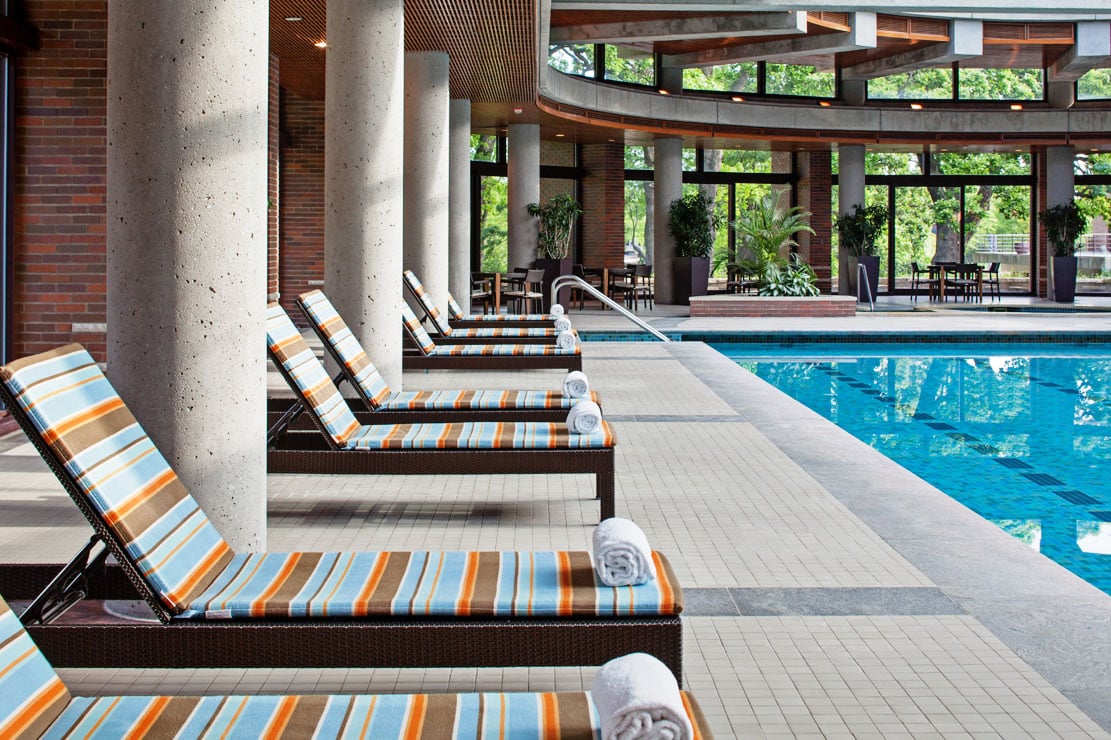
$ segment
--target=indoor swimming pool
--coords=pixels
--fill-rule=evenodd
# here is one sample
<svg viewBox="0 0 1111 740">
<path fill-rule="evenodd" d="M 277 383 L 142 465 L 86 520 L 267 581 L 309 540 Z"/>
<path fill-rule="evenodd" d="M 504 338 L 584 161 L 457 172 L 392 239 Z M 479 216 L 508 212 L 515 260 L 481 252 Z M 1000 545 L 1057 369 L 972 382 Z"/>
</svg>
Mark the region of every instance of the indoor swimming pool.
<svg viewBox="0 0 1111 740">
<path fill-rule="evenodd" d="M 714 348 L 916 474 L 998 526 L 1102 590 L 1111 594 L 1111 361 L 1108 345 L 1068 344 L 1020 344 L 906 343 L 894 344 L 771 344 L 713 343 Z"/>
</svg>

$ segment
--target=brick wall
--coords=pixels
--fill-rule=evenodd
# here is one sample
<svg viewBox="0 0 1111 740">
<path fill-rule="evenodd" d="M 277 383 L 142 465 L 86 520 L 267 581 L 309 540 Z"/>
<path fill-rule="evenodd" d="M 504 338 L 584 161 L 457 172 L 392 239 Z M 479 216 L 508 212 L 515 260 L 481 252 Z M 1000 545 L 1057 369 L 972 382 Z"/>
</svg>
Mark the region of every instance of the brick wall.
<svg viewBox="0 0 1111 740">
<path fill-rule="evenodd" d="M 280 138 L 280 62 L 276 55 L 270 54 L 269 61 L 268 121 L 268 178 L 267 195 L 268 201 L 267 224 L 268 237 L 267 242 L 267 300 L 274 300 L 279 290 L 279 186 Z"/>
<path fill-rule="evenodd" d="M 823 293 L 830 293 L 832 284 L 832 255 L 831 246 L 832 224 L 832 185 L 831 154 L 829 150 L 821 151 L 799 152 L 797 156 L 799 175 L 796 192 L 799 207 L 811 213 L 810 224 L 815 231 L 814 235 L 803 233 L 799 235 L 799 253 L 816 272 L 818 289 Z"/>
<path fill-rule="evenodd" d="M 584 174 L 582 184 L 584 213 L 583 227 L 582 263 L 594 267 L 624 267 L 624 147 L 620 144 L 590 144 L 582 146 L 582 154 Z"/>
<path fill-rule="evenodd" d="M 104 0 L 61 2 L 31 0 L 25 3 L 28 21 L 40 30 L 42 49 L 15 60 L 14 246 L 15 250 L 14 353 L 16 357 L 48 349 L 70 341 L 83 341 L 98 360 L 105 360 L 106 270 L 106 109 L 107 5 Z"/>
<path fill-rule="evenodd" d="M 281 234 L 281 249 L 278 273 L 281 303 L 295 320 L 300 320 L 300 314 L 293 302 L 299 293 L 319 286 L 324 276 L 324 101 L 309 100 L 283 90 L 281 97 L 281 163 L 279 177 L 279 230 Z"/>
</svg>

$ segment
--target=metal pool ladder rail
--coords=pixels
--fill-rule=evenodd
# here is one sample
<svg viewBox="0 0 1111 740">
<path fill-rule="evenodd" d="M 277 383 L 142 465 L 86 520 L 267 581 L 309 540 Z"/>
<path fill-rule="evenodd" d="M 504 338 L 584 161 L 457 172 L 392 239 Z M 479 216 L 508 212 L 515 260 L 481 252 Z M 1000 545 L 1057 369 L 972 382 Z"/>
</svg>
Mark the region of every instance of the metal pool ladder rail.
<svg viewBox="0 0 1111 740">
<path fill-rule="evenodd" d="M 639 328 L 651 334 L 662 342 L 671 342 L 668 337 L 649 325 L 622 305 L 614 301 L 585 280 L 575 275 L 561 275 L 551 282 L 551 303 L 557 303 L 556 298 L 560 289 L 573 286 L 586 292 L 606 305 L 623 315 Z"/>
<path fill-rule="evenodd" d="M 873 300 L 870 283 L 865 266 L 858 262 L 857 266 L 858 270 L 858 293 L 857 297 L 859 303 L 860 297 L 860 288 L 864 286 L 869 302 L 871 311 L 875 311 L 875 304 Z"/>
</svg>

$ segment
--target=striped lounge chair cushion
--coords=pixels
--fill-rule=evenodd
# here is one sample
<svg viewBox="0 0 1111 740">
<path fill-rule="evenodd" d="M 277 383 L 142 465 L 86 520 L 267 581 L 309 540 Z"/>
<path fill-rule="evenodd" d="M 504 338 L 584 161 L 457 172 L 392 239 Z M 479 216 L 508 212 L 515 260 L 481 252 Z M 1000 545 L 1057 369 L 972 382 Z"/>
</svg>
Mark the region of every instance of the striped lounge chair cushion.
<svg viewBox="0 0 1111 740">
<path fill-rule="evenodd" d="M 520 448 L 524 449 L 609 447 L 615 443 L 612 428 L 604 423 L 597 433 L 590 435 L 569 435 L 565 426 L 545 423 L 500 424 L 495 422 L 463 424 L 360 425 L 324 368 L 280 305 L 271 302 L 267 314 L 267 340 L 269 350 L 291 379 L 295 388 L 311 409 L 334 442 L 339 448 L 354 449 L 446 448 L 470 449 Z"/>
<path fill-rule="evenodd" d="M 4 601 L 0 598 L 0 738 L 38 738 L 63 711 L 70 700 L 70 694 L 53 668 L 34 643 L 15 614 Z"/>
<path fill-rule="evenodd" d="M 182 616 L 206 618 L 420 616 L 570 617 L 574 616 L 613 617 L 643 615 L 675 615 L 682 611 L 682 596 L 666 558 L 654 553 L 658 578 L 640 586 L 615 588 L 599 583 L 589 552 L 471 552 L 240 553 Z"/>
<path fill-rule="evenodd" d="M 601 730 L 597 712 L 587 693 L 494 693 L 480 694 L 251 696 L 169 697 L 105 697 L 76 699 L 46 737 L 71 737 L 118 738 L 142 736 L 224 738 L 371 738 L 378 740 L 446 740 L 467 738 L 473 740 L 499 740 L 503 738 L 598 738 Z"/>
<path fill-rule="evenodd" d="M 300 295 L 297 300 L 309 317 L 319 329 L 325 341 L 334 348 L 336 353 L 354 380 L 356 388 L 372 408 L 394 410 L 506 409 L 568 409 L 578 400 L 565 397 L 560 392 L 544 391 L 449 390 L 392 392 L 385 380 L 325 294 L 317 289 Z M 590 400 L 600 402 L 597 394 L 591 390 Z M 289 326 L 283 329 L 288 336 Z"/>
<path fill-rule="evenodd" d="M 438 331 L 444 336 L 476 338 L 489 337 L 549 337 L 554 338 L 559 334 L 553 327 L 545 328 L 541 327 L 533 328 L 497 327 L 483 328 L 454 329 L 439 310 L 434 301 L 424 288 L 422 284 L 412 271 L 407 270 L 403 274 L 406 282 L 423 307 L 426 314 L 436 326 Z"/>
<path fill-rule="evenodd" d="M 550 314 L 467 314 L 449 292 L 447 299 L 449 313 L 454 320 L 503 322 L 524 321 L 536 322 L 541 321 L 550 321 L 554 323 L 557 317 Z"/>
<path fill-rule="evenodd" d="M 517 345 L 437 345 L 422 325 L 420 321 L 408 306 L 403 303 L 402 310 L 404 327 L 424 355 L 472 356 L 479 355 L 503 356 L 522 355 L 574 355 L 581 354 L 581 348 L 577 345 L 570 350 L 564 350 L 553 344 Z"/>
<path fill-rule="evenodd" d="M 570 433 L 565 423 L 527 422 L 470 422 L 366 425 L 347 436 L 343 445 L 346 449 L 361 450 L 405 449 L 512 449 L 527 450 L 550 449 L 598 449 L 613 447 L 617 440 L 612 427 L 603 420 L 598 430 L 590 434 Z"/>
<path fill-rule="evenodd" d="M 531 409 L 568 409 L 581 399 L 570 398 L 557 391 L 500 390 L 439 390 L 435 391 L 404 391 L 393 394 L 383 408 L 392 409 L 423 410 L 476 409 L 501 409 L 512 410 Z M 600 396 L 592 389 L 588 399 L 600 404 Z"/>
<path fill-rule="evenodd" d="M 297 300 L 310 318 L 319 329 L 327 342 L 332 346 L 355 382 L 356 389 L 374 409 L 388 403 L 392 393 L 386 381 L 323 291 L 315 290 L 300 295 Z"/>
<path fill-rule="evenodd" d="M 0 378 L 31 421 L 44 443 L 48 445 L 104 526 L 111 531 L 170 612 L 178 612 L 208 585 L 232 558 L 232 552 L 104 376 L 90 355 L 80 345 L 74 344 L 0 367 Z"/>
</svg>

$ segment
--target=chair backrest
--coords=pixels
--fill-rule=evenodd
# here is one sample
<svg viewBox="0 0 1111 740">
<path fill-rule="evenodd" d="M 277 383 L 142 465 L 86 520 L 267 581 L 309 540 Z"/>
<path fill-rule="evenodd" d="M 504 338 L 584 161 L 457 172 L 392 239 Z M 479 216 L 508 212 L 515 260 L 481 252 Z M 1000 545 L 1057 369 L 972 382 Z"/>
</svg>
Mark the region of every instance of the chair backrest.
<svg viewBox="0 0 1111 740">
<path fill-rule="evenodd" d="M 463 319 L 466 315 L 462 308 L 453 297 L 450 291 L 447 295 L 447 306 L 452 318 L 458 320 Z"/>
<path fill-rule="evenodd" d="M 36 738 L 41 736 L 47 728 L 62 712 L 71 699 L 71 695 L 56 672 L 35 644 L 16 615 L 0 597 L 0 738 Z"/>
<path fill-rule="evenodd" d="M 420 320 L 406 303 L 402 302 L 402 307 L 403 328 L 413 341 L 421 353 L 426 356 L 431 354 L 436 350 L 437 346 L 435 342 L 424 328 Z"/>
<path fill-rule="evenodd" d="M 911 261 L 910 266 L 912 273 L 918 273 L 922 272 L 919 265 L 916 261 Z"/>
<path fill-rule="evenodd" d="M 73 344 L 0 367 L 0 378 L 10 406 L 24 416 L 40 452 L 56 461 L 55 470 L 86 516 L 119 558 L 124 560 L 170 612 L 179 614 L 229 563 L 234 554 L 138 423 L 87 351 L 81 345 Z"/>
<path fill-rule="evenodd" d="M 306 316 L 314 325 L 326 348 L 341 367 L 345 376 L 371 410 L 379 408 L 392 394 L 386 381 L 323 291 L 315 290 L 300 295 L 297 299 L 297 304 Z"/>
<path fill-rule="evenodd" d="M 537 289 L 542 290 L 542 286 L 545 273 L 544 269 L 531 269 L 527 271 L 525 282 L 527 290 Z"/>
<path fill-rule="evenodd" d="M 635 265 L 635 275 L 639 278 L 644 278 L 646 282 L 651 275 L 652 271 L 652 265 Z"/>
<path fill-rule="evenodd" d="M 433 323 L 442 336 L 451 336 L 452 328 L 445 317 L 440 313 L 432 298 L 427 292 L 421 282 L 412 271 L 406 270 L 403 274 L 405 284 L 421 305 L 426 315 Z"/>
<path fill-rule="evenodd" d="M 1000 270 L 1001 264 L 1000 262 L 991 262 L 985 272 L 992 274 L 998 274 Z"/>
<path fill-rule="evenodd" d="M 341 449 L 352 434 L 361 427 L 321 362 L 316 357 L 282 307 L 277 303 L 269 303 L 267 310 L 267 344 L 268 352 L 289 385 L 295 391 L 333 447 Z"/>
</svg>

